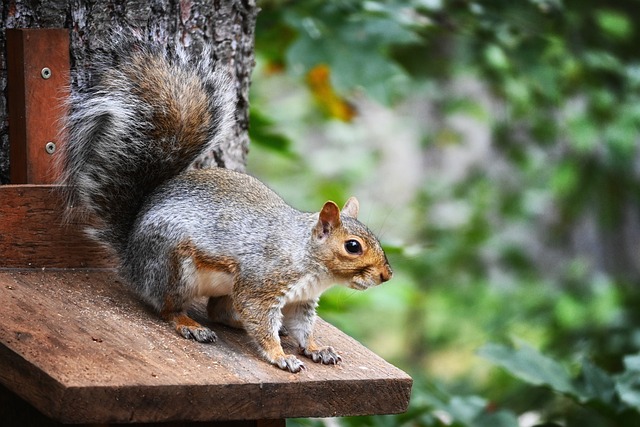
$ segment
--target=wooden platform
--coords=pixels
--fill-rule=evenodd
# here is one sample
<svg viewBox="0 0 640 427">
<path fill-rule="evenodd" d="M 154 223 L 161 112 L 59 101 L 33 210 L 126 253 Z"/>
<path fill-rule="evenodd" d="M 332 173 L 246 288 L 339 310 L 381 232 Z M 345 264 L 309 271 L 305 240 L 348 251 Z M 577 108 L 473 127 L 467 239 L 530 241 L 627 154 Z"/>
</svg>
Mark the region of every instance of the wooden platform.
<svg viewBox="0 0 640 427">
<path fill-rule="evenodd" d="M 298 417 L 319 417 L 397 413 L 406 411 L 412 383 L 411 378 L 323 320 L 317 325 L 318 341 L 335 346 L 344 361 L 338 366 L 319 365 L 307 360 L 307 370 L 295 375 L 279 370 L 258 358 L 255 348 L 243 331 L 212 325 L 219 338 L 216 344 L 202 344 L 183 339 L 146 307 L 121 283 L 113 270 L 100 268 L 110 264 L 109 258 L 97 246 L 85 240 L 74 225 L 70 230 L 61 226 L 56 190 L 50 186 L 0 186 L 0 268 L 0 297 L 0 384 L 24 399 L 48 417 L 66 423 L 115 423 L 189 421 L 262 420 Z M 194 306 L 193 316 L 206 323 L 203 302 Z M 65 262 L 69 265 L 88 267 L 83 269 L 60 268 Z M 295 351 L 285 338 L 285 351 Z"/>
<path fill-rule="evenodd" d="M 245 332 L 211 325 L 220 337 L 216 344 L 202 344 L 183 339 L 131 294 L 110 268 L 115 263 L 102 248 L 83 237 L 81 224 L 61 225 L 62 209 L 55 186 L 44 185 L 55 181 L 54 161 L 65 141 L 58 139 L 58 125 L 66 107 L 65 97 L 68 92 L 69 58 L 68 30 L 57 29 L 7 29 L 9 115 L 12 183 L 21 185 L 0 186 L 0 426 L 52 426 L 58 422 L 84 424 L 173 422 L 172 426 L 200 425 L 282 427 L 289 417 L 322 417 L 398 413 L 407 410 L 412 382 L 411 378 L 332 326 L 320 320 L 317 329 L 318 341 L 335 347 L 344 359 L 339 366 L 324 366 L 308 361 L 306 370 L 296 375 L 281 371 L 258 358 L 254 347 Z M 193 315 L 206 324 L 202 303 L 194 305 Z M 294 351 L 285 339 L 285 350 Z"/>
</svg>

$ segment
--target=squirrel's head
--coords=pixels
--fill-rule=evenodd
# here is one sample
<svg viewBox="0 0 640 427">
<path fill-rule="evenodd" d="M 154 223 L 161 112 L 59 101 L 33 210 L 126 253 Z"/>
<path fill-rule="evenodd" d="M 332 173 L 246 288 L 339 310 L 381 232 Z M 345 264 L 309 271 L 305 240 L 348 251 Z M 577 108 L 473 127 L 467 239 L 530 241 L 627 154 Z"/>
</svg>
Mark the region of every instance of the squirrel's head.
<svg viewBox="0 0 640 427">
<path fill-rule="evenodd" d="M 352 196 L 346 203 L 341 212 L 337 205 L 331 201 L 326 202 L 319 214 L 317 222 L 313 230 L 313 240 L 317 248 L 317 254 L 337 281 L 344 284 L 353 289 L 363 290 L 389 280 L 393 273 L 386 256 L 378 240 L 370 230 L 357 220 L 359 208 L 359 201 Z"/>
</svg>

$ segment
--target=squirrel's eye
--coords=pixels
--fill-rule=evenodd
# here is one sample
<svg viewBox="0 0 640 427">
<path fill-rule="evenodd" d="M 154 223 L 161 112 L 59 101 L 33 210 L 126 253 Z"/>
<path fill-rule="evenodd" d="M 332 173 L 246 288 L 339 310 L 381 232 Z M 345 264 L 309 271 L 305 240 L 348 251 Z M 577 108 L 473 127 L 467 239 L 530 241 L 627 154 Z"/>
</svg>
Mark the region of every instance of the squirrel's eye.
<svg viewBox="0 0 640 427">
<path fill-rule="evenodd" d="M 356 240 L 349 240 L 345 242 L 344 246 L 346 251 L 351 254 L 358 254 L 362 253 L 362 247 L 360 243 Z"/>
</svg>

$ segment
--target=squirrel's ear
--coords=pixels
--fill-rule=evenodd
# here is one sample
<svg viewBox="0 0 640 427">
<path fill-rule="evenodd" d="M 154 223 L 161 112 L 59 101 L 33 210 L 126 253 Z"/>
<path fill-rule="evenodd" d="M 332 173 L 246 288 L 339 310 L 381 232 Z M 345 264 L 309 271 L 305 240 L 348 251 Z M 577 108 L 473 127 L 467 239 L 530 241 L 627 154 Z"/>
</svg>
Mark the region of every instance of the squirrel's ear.
<svg viewBox="0 0 640 427">
<path fill-rule="evenodd" d="M 331 230 L 339 226 L 340 224 L 340 211 L 338 206 L 332 201 L 327 201 L 324 205 L 322 209 L 319 214 L 319 219 L 316 228 L 317 235 L 320 237 L 325 237 L 329 234 Z"/>
<path fill-rule="evenodd" d="M 356 219 L 358 215 L 359 211 L 359 204 L 358 200 L 354 197 L 350 197 L 345 204 L 342 210 L 342 213 L 346 216 Z"/>
</svg>

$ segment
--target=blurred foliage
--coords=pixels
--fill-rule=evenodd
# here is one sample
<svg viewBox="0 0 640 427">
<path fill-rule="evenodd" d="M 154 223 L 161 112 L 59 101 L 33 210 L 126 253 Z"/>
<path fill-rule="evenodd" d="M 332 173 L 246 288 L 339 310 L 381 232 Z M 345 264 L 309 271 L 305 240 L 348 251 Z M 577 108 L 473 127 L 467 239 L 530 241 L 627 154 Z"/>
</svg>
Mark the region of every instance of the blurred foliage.
<svg viewBox="0 0 640 427">
<path fill-rule="evenodd" d="M 428 159 L 453 148 L 468 151 L 464 135 L 450 121 L 462 117 L 490 129 L 489 155 L 467 166 L 461 176 L 451 179 L 432 173 L 414 195 L 412 204 L 388 214 L 394 220 L 407 211 L 411 222 L 401 244 L 383 238 L 396 271 L 393 283 L 359 295 L 343 290 L 330 291 L 321 304 L 322 315 L 409 372 L 416 379 L 409 413 L 396 416 L 347 418 L 338 422 L 346 426 L 509 426 L 524 425 L 605 426 L 640 425 L 640 226 L 640 159 L 638 151 L 640 115 L 640 0 L 553 0 L 493 1 L 441 0 L 309 0 L 303 1 L 263 0 L 256 33 L 258 67 L 253 80 L 251 136 L 257 153 L 250 156 L 250 168 L 290 199 L 297 194 L 310 209 L 317 209 L 326 198 L 345 201 L 350 191 L 376 174 L 381 154 L 367 148 L 367 142 L 344 136 L 359 115 L 357 99 L 368 98 L 400 113 L 403 103 L 429 103 L 431 118 L 421 129 L 421 154 Z M 328 161 L 312 142 L 331 140 L 337 134 L 349 143 L 331 142 Z M 470 79 L 482 87 L 479 96 L 470 96 L 459 88 Z M 296 420 L 291 425 L 322 425 L 319 420 Z"/>
</svg>

